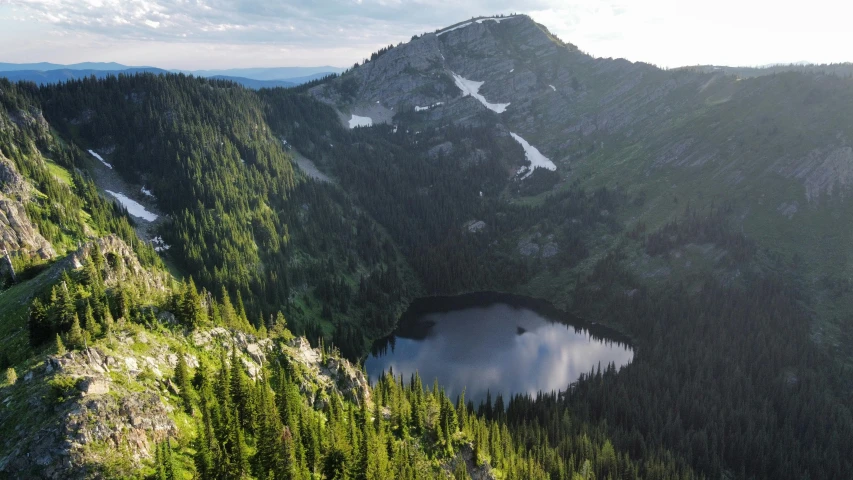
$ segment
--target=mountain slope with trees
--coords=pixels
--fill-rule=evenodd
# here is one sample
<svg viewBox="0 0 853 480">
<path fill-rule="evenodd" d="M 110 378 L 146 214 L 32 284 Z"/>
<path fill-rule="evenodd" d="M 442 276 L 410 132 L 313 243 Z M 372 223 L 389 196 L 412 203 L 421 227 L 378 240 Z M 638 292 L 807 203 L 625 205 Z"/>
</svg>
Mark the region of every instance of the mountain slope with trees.
<svg viewBox="0 0 853 480">
<path fill-rule="evenodd" d="M 522 15 L 468 22 L 381 51 L 344 74 L 295 88 L 252 91 L 227 81 L 149 74 L 82 80 L 44 87 L 0 81 L 4 213 L 21 221 L 0 222 L 14 277 L 0 294 L 0 367 L 10 370 L 0 396 L 0 476 L 182 478 L 847 478 L 853 471 L 851 393 L 845 252 L 850 79 L 788 72 L 742 81 L 713 72 L 665 71 L 649 65 L 589 57 Z M 473 404 L 446 396 L 431 379 L 399 378 L 393 371 L 369 388 L 355 365 L 373 341 L 392 330 L 411 297 L 486 289 L 533 295 L 619 330 L 635 343 L 635 361 L 619 372 L 604 364 L 564 390 Z M 134 230 L 137 221 L 105 195 L 85 151 L 97 152 L 130 184 L 148 186 L 165 219 L 155 227 L 171 249 L 158 252 Z M 558 167 L 524 176 L 525 153 L 512 134 L 521 135 Z M 479 94 L 509 106 L 499 114 L 458 89 L 454 75 L 483 83 Z M 332 181 L 313 180 L 295 166 L 294 153 L 312 160 Z M 346 128 L 351 114 L 375 116 L 372 128 Z M 23 446 L 45 440 L 45 453 L 25 458 Z"/>
</svg>

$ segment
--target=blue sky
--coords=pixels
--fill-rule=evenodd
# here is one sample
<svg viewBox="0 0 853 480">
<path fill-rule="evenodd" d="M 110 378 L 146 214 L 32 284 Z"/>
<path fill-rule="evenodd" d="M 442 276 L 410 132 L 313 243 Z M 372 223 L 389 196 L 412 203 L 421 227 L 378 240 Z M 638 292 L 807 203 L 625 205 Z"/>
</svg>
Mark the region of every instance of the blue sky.
<svg viewBox="0 0 853 480">
<path fill-rule="evenodd" d="M 853 8 L 835 0 L 814 0 L 807 2 L 756 0 L 719 0 L 703 2 L 674 0 L 515 0 L 252 0 L 0 0 L 0 62 L 51 62 L 114 61 L 127 64 L 189 69 L 268 66 L 351 65 L 384 45 L 408 40 L 412 35 L 433 30 L 477 15 L 527 13 L 565 40 L 596 56 L 621 57 L 668 67 L 694 64 L 759 65 L 784 62 L 809 61 L 822 63 L 853 61 L 853 29 L 846 24 L 853 13 Z"/>
</svg>

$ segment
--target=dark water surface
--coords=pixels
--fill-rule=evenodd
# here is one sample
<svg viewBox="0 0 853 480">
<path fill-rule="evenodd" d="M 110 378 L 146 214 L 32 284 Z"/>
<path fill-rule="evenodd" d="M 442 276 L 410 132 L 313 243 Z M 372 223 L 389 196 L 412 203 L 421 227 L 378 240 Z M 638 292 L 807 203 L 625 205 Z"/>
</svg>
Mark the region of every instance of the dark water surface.
<svg viewBox="0 0 853 480">
<path fill-rule="evenodd" d="M 613 331 L 597 325 L 584 323 L 544 303 L 530 298 L 492 293 L 479 293 L 454 297 L 435 297 L 416 300 L 402 318 L 396 334 L 377 342 L 365 365 L 372 384 L 385 371 L 391 368 L 397 378 L 402 374 L 407 382 L 413 372 L 418 371 L 425 386 L 431 386 L 435 377 L 453 400 L 465 388 L 466 398 L 476 403 L 485 398 L 487 390 L 494 395 L 501 392 L 506 400 L 511 394 L 563 391 L 583 374 L 600 365 L 602 369 L 612 362 L 619 368 L 633 361 L 633 351 L 625 339 Z"/>
</svg>

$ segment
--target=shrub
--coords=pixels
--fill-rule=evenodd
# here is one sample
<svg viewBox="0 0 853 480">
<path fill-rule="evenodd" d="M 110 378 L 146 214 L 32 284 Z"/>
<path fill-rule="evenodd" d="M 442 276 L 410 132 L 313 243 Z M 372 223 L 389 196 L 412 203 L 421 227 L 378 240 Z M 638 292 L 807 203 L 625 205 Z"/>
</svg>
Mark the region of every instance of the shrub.
<svg viewBox="0 0 853 480">
<path fill-rule="evenodd" d="M 62 403 L 69 399 L 74 397 L 78 393 L 77 386 L 80 380 L 69 376 L 62 375 L 58 375 L 47 382 L 50 388 L 50 397 L 57 403 Z"/>
<path fill-rule="evenodd" d="M 15 369 L 10 367 L 6 369 L 6 380 L 8 385 L 13 385 L 16 383 L 17 379 L 17 375 Z"/>
</svg>

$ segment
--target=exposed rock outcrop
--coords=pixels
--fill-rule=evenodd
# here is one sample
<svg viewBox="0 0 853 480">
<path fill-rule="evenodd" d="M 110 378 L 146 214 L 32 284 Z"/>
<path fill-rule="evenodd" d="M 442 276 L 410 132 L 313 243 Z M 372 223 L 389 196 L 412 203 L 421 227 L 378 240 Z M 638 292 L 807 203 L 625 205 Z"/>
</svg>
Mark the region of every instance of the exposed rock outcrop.
<svg viewBox="0 0 853 480">
<path fill-rule="evenodd" d="M 135 380 L 139 373 L 125 369 L 125 363 L 116 352 L 99 348 L 90 348 L 79 352 L 70 352 L 60 357 L 50 356 L 42 367 L 30 372 L 26 383 L 36 386 L 62 381 L 68 388 L 59 399 L 49 388 L 46 395 L 29 399 L 27 405 L 12 405 L 36 411 L 28 420 L 41 423 L 41 428 L 33 432 L 21 431 L 19 439 L 6 439 L 6 448 L 13 441 L 14 447 L 8 455 L 0 460 L 0 473 L 13 473 L 29 478 L 63 479 L 70 478 L 98 478 L 99 465 L 110 462 L 112 455 L 119 451 L 126 458 L 128 469 L 140 468 L 142 461 L 151 457 L 155 442 L 177 434 L 177 428 L 170 414 L 174 408 L 165 401 L 161 391 L 165 383 L 152 384 Z"/>
<path fill-rule="evenodd" d="M 473 448 L 471 444 L 464 444 L 461 448 L 459 453 L 453 458 L 443 463 L 442 467 L 448 475 L 452 475 L 459 463 L 464 463 L 467 471 L 472 480 L 494 480 L 497 478 L 492 471 L 491 465 L 487 462 L 482 465 L 478 465 L 475 461 Z"/>
<path fill-rule="evenodd" d="M 364 373 L 345 360 L 337 357 L 325 357 L 320 350 L 312 348 L 307 340 L 301 336 L 292 340 L 286 349 L 294 359 L 307 369 L 311 377 L 315 379 L 318 388 L 312 393 L 303 382 L 302 389 L 303 393 L 314 394 L 314 405 L 316 409 L 323 406 L 320 393 L 328 394 L 332 389 L 359 405 L 363 397 L 370 401 L 368 381 Z"/>
<path fill-rule="evenodd" d="M 32 422 L 39 425 L 20 429 L 14 438 L 0 439 L 0 452 L 9 452 L 0 458 L 0 479 L 6 473 L 31 478 L 59 479 L 99 477 L 98 471 L 119 451 L 130 474 L 153 457 L 155 442 L 179 434 L 174 414 L 180 409 L 175 400 L 178 391 L 172 379 L 177 362 L 176 345 L 186 345 L 185 361 L 191 369 L 199 368 L 199 360 L 192 348 L 226 351 L 228 361 L 233 350 L 252 379 L 259 380 L 265 364 L 274 356 L 280 356 L 297 365 L 297 381 L 303 394 L 315 408 L 323 408 L 333 391 L 356 402 L 369 397 L 367 379 L 363 373 L 347 361 L 312 348 L 305 338 L 295 338 L 285 343 L 219 327 L 195 332 L 190 336 L 153 334 L 134 325 L 116 332 L 111 342 L 60 356 L 49 356 L 43 364 L 30 370 L 14 388 L 29 388 L 38 393 L 14 395 L 0 411 L 0 425 L 13 418 L 16 423 Z M 52 382 L 64 385 L 66 389 L 58 399 L 48 386 Z"/>
<path fill-rule="evenodd" d="M 53 258 L 56 254 L 50 243 L 39 233 L 38 229 L 28 216 L 24 204 L 30 200 L 31 188 L 11 162 L 0 153 L 0 256 L 11 255 L 21 255 L 29 258 L 37 257 L 43 260 Z M 0 265 L 0 275 L 7 266 L 5 259 Z"/>
</svg>

